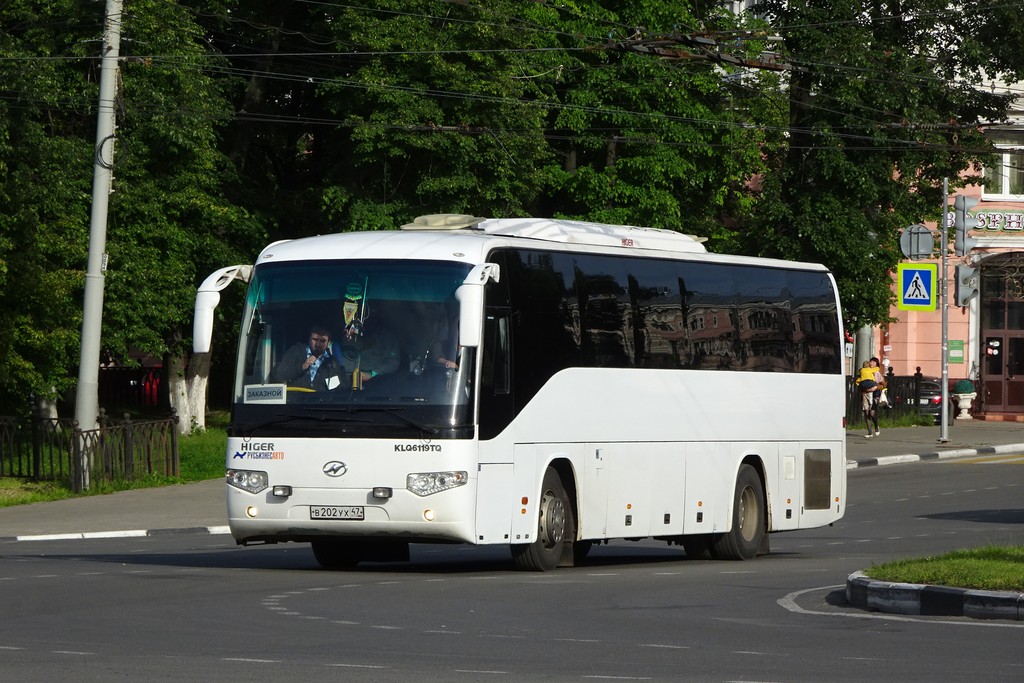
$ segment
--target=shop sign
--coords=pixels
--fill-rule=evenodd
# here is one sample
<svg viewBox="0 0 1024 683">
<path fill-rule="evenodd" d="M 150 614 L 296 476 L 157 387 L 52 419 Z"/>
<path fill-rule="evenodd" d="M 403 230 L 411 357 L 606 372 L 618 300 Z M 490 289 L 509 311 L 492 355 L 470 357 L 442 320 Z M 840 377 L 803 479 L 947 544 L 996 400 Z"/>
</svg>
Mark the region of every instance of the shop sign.
<svg viewBox="0 0 1024 683">
<path fill-rule="evenodd" d="M 978 224 L 976 230 L 1005 231 L 1024 231 L 1024 212 L 977 212 Z"/>
</svg>

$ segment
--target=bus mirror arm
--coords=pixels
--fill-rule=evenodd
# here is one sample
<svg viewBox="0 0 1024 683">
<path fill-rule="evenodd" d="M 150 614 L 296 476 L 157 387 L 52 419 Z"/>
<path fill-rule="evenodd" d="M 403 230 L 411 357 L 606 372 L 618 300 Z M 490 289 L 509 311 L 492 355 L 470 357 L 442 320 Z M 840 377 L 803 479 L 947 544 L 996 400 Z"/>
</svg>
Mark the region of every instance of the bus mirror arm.
<svg viewBox="0 0 1024 683">
<path fill-rule="evenodd" d="M 224 289 L 236 278 L 244 282 L 248 282 L 251 276 L 252 266 L 246 265 L 236 265 L 217 270 L 205 279 L 198 289 L 196 298 L 193 329 L 193 353 L 206 353 L 210 351 L 212 341 L 213 313 L 220 300 L 220 291 Z"/>
<path fill-rule="evenodd" d="M 484 292 L 484 288 L 489 280 L 499 281 L 500 273 L 499 264 L 485 263 L 474 267 L 461 285 L 456 291 L 455 295 L 460 304 L 459 317 L 459 346 L 473 348 L 480 346 L 482 334 L 482 319 Z"/>
</svg>

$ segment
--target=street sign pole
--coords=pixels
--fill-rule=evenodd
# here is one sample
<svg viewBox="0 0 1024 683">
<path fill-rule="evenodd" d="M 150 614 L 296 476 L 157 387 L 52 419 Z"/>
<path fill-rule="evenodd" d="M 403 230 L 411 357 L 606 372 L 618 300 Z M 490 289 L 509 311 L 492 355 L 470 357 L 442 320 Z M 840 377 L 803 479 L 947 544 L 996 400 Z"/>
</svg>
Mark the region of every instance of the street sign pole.
<svg viewBox="0 0 1024 683">
<path fill-rule="evenodd" d="M 940 301 L 941 309 L 941 392 L 942 402 L 940 415 L 941 425 L 939 443 L 945 443 L 949 441 L 948 425 L 949 407 L 948 354 L 948 300 L 947 291 L 948 287 L 947 268 L 948 237 L 947 230 L 948 200 L 948 178 L 944 178 L 943 185 L 943 201 L 940 232 L 941 237 L 940 246 L 941 257 L 940 274 L 942 284 Z"/>
</svg>

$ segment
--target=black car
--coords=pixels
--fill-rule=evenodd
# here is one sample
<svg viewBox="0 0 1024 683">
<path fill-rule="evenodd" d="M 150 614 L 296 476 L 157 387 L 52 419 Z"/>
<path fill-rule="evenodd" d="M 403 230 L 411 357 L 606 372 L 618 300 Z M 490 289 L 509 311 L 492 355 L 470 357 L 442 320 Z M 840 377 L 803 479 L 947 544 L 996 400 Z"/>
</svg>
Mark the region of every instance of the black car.
<svg viewBox="0 0 1024 683">
<path fill-rule="evenodd" d="M 935 424 L 941 424 L 941 411 L 942 403 L 941 380 L 937 378 L 921 378 L 920 383 L 920 391 L 918 401 L 918 410 L 921 415 L 933 415 Z M 956 411 L 956 404 L 950 391 L 947 424 L 952 425 Z M 910 396 L 907 400 L 913 403 L 914 397 Z"/>
</svg>

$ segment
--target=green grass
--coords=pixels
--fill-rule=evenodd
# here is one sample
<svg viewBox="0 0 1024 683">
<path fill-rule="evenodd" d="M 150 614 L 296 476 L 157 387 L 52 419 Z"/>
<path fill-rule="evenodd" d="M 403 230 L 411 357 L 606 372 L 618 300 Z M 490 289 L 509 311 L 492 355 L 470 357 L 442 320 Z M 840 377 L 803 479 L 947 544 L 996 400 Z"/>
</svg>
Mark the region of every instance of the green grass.
<svg viewBox="0 0 1024 683">
<path fill-rule="evenodd" d="M 0 507 L 50 501 L 73 497 L 76 495 L 71 489 L 58 482 L 35 482 L 19 478 L 12 478 L 0 477 Z"/>
<path fill-rule="evenodd" d="M 981 548 L 957 550 L 938 556 L 899 560 L 874 566 L 864 572 L 870 578 L 881 581 L 954 587 L 974 589 L 1024 592 L 1024 546 L 986 546 Z"/>
<path fill-rule="evenodd" d="M 83 494 L 75 494 L 69 487 L 67 482 L 51 481 L 36 482 L 20 478 L 0 478 L 0 507 L 58 500 L 83 495 L 95 495 L 130 489 L 147 488 L 199 481 L 224 477 L 225 467 L 226 430 L 229 419 L 228 413 L 212 413 L 208 418 L 206 431 L 198 433 L 179 439 L 179 477 L 152 476 L 129 482 L 99 483 Z"/>
<path fill-rule="evenodd" d="M 226 416 L 223 420 L 219 418 L 215 420 L 211 417 L 208 421 L 206 431 L 179 440 L 180 478 L 182 482 L 200 481 L 224 476 L 225 468 L 226 431 L 227 421 Z"/>
</svg>

